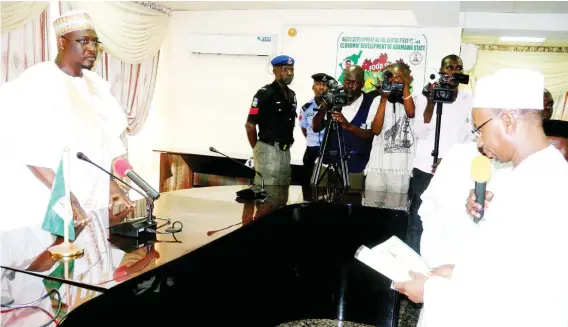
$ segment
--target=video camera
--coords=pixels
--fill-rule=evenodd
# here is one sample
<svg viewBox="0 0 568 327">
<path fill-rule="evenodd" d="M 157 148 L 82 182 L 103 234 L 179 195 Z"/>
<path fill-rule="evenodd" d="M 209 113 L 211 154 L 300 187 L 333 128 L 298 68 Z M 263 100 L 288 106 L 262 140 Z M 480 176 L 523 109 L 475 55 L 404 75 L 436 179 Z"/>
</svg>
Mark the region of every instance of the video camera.
<svg viewBox="0 0 568 327">
<path fill-rule="evenodd" d="M 341 111 L 342 107 L 347 105 L 348 101 L 352 99 L 352 95 L 346 93 L 344 89 L 337 81 L 333 80 L 329 80 L 327 84 L 328 84 L 328 91 L 320 97 L 323 101 L 327 108 L 329 108 L 333 111 Z"/>
<path fill-rule="evenodd" d="M 383 79 L 381 87 L 382 92 L 388 94 L 387 98 L 389 102 L 394 103 L 403 102 L 403 95 L 404 83 L 397 83 L 389 81 L 393 76 L 393 74 L 390 70 L 386 70 L 383 74 Z"/>
<path fill-rule="evenodd" d="M 452 74 L 441 74 L 437 84 L 431 91 L 428 85 L 425 86 L 422 92 L 423 96 L 429 97 L 431 96 L 432 100 L 436 103 L 452 103 L 456 100 L 457 96 L 457 90 L 454 89 L 460 84 L 468 85 L 469 81 L 469 75 L 464 74 L 460 73 L 456 73 Z M 435 75 L 431 73 L 430 77 L 431 81 L 435 79 Z"/>
</svg>

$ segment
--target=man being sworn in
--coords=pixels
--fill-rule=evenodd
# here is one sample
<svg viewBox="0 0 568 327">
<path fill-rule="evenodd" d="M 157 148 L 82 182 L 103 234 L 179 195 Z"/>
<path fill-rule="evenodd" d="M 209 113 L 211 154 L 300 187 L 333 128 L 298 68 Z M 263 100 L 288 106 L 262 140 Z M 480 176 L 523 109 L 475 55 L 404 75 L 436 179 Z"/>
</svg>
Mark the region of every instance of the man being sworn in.
<svg viewBox="0 0 568 327">
<path fill-rule="evenodd" d="M 91 161 L 110 171 L 114 159 L 123 154 L 125 150 L 120 137 L 127 127 L 126 114 L 111 93 L 108 83 L 91 70 L 94 66 L 101 44 L 90 16 L 86 13 L 74 11 L 60 17 L 54 21 L 58 52 L 55 60 L 41 63 L 29 68 L 9 85 L 10 91 L 2 101 L 13 115 L 16 137 L 11 138 L 16 140 L 13 146 L 18 162 L 27 166 L 38 179 L 32 179 L 27 189 L 29 196 L 25 213 L 33 220 L 43 218 L 49 199 L 48 192 L 52 187 L 56 171 L 65 148 L 69 148 L 71 159 L 69 163 L 71 200 L 75 219 L 85 219 L 85 212 L 108 207 L 112 199 L 120 201 L 129 206 L 133 204 L 113 180 L 106 174 L 90 164 L 76 158 L 77 152 L 83 152 Z"/>
<path fill-rule="evenodd" d="M 566 310 L 568 306 L 568 268 L 564 259 L 568 243 L 565 232 L 568 227 L 568 216 L 563 205 L 568 184 L 568 164 L 558 149 L 550 144 L 544 132 L 542 119 L 544 78 L 539 72 L 523 69 L 503 69 L 490 76 L 480 79 L 476 84 L 472 117 L 479 146 L 488 157 L 503 162 L 511 162 L 514 168 L 494 189 L 496 196 L 485 211 L 484 217 L 477 225 L 476 233 L 470 237 L 455 265 L 444 265 L 433 270 L 430 277 L 415 274 L 413 280 L 394 284 L 395 288 L 415 302 L 424 302 L 424 321 L 426 326 L 461 326 L 465 327 L 538 326 L 559 327 L 568 325 Z"/>
</svg>

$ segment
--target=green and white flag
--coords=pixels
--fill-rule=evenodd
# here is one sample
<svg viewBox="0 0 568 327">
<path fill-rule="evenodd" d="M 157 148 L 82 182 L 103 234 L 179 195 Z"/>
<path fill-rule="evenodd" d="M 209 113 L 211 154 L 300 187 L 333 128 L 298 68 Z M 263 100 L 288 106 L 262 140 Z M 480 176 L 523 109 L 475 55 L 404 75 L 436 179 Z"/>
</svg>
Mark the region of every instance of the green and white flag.
<svg viewBox="0 0 568 327">
<path fill-rule="evenodd" d="M 61 158 L 54 180 L 51 191 L 50 199 L 43 223 L 41 228 L 51 233 L 65 237 L 65 241 L 73 241 L 75 238 L 75 232 L 73 214 L 70 195 L 69 184 L 69 174 L 66 174 L 69 168 L 69 153 L 66 148 Z M 67 230 L 63 227 L 67 224 Z"/>
</svg>

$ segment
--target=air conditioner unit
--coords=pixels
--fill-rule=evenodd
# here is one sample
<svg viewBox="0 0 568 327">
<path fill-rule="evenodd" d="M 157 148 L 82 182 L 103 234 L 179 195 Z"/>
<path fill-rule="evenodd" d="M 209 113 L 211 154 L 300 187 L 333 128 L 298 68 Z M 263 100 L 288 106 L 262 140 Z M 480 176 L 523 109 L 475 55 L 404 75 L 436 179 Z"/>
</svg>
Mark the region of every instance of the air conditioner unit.
<svg viewBox="0 0 568 327">
<path fill-rule="evenodd" d="M 191 53 L 196 54 L 238 55 L 271 57 L 275 55 L 277 50 L 277 41 L 275 35 L 238 35 L 216 34 L 189 34 L 189 49 Z"/>
</svg>

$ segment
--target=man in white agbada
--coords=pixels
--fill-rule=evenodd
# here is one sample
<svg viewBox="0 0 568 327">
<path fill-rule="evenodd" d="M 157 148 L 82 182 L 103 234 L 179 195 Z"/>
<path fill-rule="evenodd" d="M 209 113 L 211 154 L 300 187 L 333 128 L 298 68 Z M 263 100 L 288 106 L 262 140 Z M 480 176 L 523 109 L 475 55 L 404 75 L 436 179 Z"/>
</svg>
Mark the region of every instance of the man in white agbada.
<svg viewBox="0 0 568 327">
<path fill-rule="evenodd" d="M 3 178 L 16 178 L 9 174 L 19 177 L 14 182 L 15 186 L 1 196 L 2 200 L 11 205 L 4 206 L 12 210 L 10 215 L 5 215 L 2 223 L 1 246 L 3 265 L 28 269 L 31 262 L 53 243 L 53 236 L 40 228 L 47 209 L 53 179 L 64 149 L 69 148 L 71 153 L 70 168 L 70 187 L 74 217 L 77 223 L 84 224 L 88 216 L 84 213 L 107 207 L 111 201 L 116 204 L 122 203 L 129 207 L 133 204 L 115 182 L 111 182 L 109 176 L 87 163 L 76 158 L 76 152 L 82 152 L 94 162 L 110 171 L 113 160 L 125 152 L 120 136 L 127 128 L 126 115 L 110 91 L 109 84 L 91 70 L 101 47 L 91 19 L 85 12 L 71 12 L 54 21 L 58 53 L 54 62 L 44 62 L 33 66 L 25 71 L 14 81 L 4 84 L 0 93 L 0 109 L 5 113 L 6 133 L 12 139 L 3 144 L 3 151 L 11 161 L 8 165 L 14 169 L 4 173 Z M 87 229 L 79 235 L 75 243 L 86 242 L 90 234 L 86 230 L 93 224 L 108 228 L 108 221 L 87 222 Z M 33 299 L 17 298 L 18 304 Z"/>
<path fill-rule="evenodd" d="M 492 200 L 482 221 L 476 225 L 477 231 L 466 240 L 462 255 L 456 258 L 450 254 L 444 260 L 443 255 L 433 264 L 441 264 L 446 260 L 456 264 L 439 267 L 428 277 L 414 275 L 415 279 L 404 283 L 396 283 L 395 287 L 415 302 L 424 302 L 423 324 L 431 326 L 567 326 L 568 320 L 565 309 L 568 305 L 568 269 L 562 259 L 568 246 L 568 240 L 561 234 L 568 225 L 566 212 L 562 207 L 565 189 L 568 184 L 568 164 L 559 151 L 550 145 L 542 129 L 542 92 L 544 81 L 541 74 L 523 69 L 504 69 L 477 82 L 472 119 L 479 135 L 478 145 L 488 157 L 504 162 L 511 162 L 514 167 L 510 173 L 501 175 L 502 180 L 492 186 L 494 193 L 500 195 Z M 459 205 L 463 207 L 463 197 Z"/>
<path fill-rule="evenodd" d="M 474 182 L 470 176 L 471 161 L 480 154 L 476 142 L 457 144 L 448 150 L 443 161 L 437 170 L 428 187 L 422 196 L 422 203 L 419 213 L 423 223 L 424 229 L 421 240 L 421 255 L 430 267 L 437 267 L 442 265 L 455 263 L 464 249 L 469 243 L 468 239 L 478 231 L 477 225 L 470 219 L 475 215 L 479 217 L 473 206 L 478 206 L 475 202 L 475 197 L 472 190 Z M 548 120 L 543 114 L 543 129 L 551 144 L 562 152 L 568 162 L 568 121 Z M 511 172 L 513 167 L 511 163 L 502 163 L 492 160 L 493 167 L 491 178 L 487 183 L 486 203 L 490 202 L 494 195 L 491 191 L 501 182 L 507 178 L 502 177 Z M 550 101 L 546 91 L 543 101 L 545 111 Z M 465 212 L 461 203 L 462 199 L 467 196 L 469 191 L 470 196 L 467 201 Z M 417 326 L 425 326 L 422 312 Z M 472 137 L 479 132 L 472 131 Z"/>
<path fill-rule="evenodd" d="M 70 180 L 75 216 L 82 211 L 95 210 L 109 206 L 109 194 L 131 207 L 132 204 L 115 182 L 111 182 L 109 177 L 91 165 L 76 158 L 76 152 L 82 152 L 99 165 L 110 170 L 113 160 L 126 152 L 119 136 L 125 131 L 127 125 L 124 111 L 111 93 L 109 84 L 95 73 L 90 71 L 94 66 L 99 50 L 100 44 L 91 19 L 86 13 L 73 12 L 55 20 L 54 25 L 57 38 L 58 53 L 54 62 L 48 61 L 33 66 L 25 71 L 15 80 L 4 85 L 11 91 L 7 94 L 2 93 L 2 109 L 9 111 L 12 128 L 12 143 L 8 144 L 9 150 L 17 164 L 26 165 L 37 178 L 26 187 L 29 193 L 27 203 L 28 216 L 32 216 L 29 224 L 41 224 L 47 205 L 52 182 L 64 148 L 69 147 L 71 155 L 70 168 L 71 173 Z"/>
</svg>

